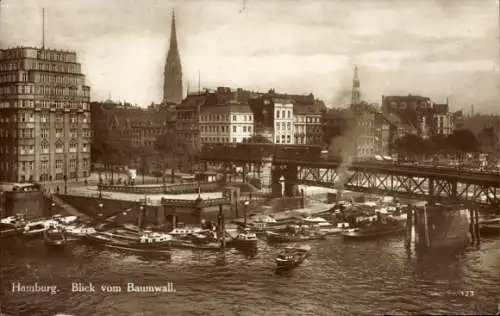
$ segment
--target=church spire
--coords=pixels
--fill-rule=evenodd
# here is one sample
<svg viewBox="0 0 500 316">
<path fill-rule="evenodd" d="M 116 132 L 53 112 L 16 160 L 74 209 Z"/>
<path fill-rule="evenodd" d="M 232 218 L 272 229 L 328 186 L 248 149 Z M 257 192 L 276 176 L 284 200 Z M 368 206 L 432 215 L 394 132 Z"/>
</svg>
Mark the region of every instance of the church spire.
<svg viewBox="0 0 500 316">
<path fill-rule="evenodd" d="M 360 86 L 360 82 L 358 72 L 358 68 L 356 65 L 354 68 L 353 84 L 352 88 L 351 105 L 351 106 L 360 104 L 361 100 Z"/>
<path fill-rule="evenodd" d="M 170 42 L 169 49 L 167 55 L 164 72 L 164 94 L 163 101 L 164 105 L 167 105 L 167 102 L 180 103 L 183 98 L 182 69 L 179 51 L 178 47 L 176 27 L 175 12 L 172 11 L 171 29 L 170 36 Z"/>
<path fill-rule="evenodd" d="M 172 10 L 171 30 L 170 38 L 170 42 L 169 53 L 172 52 L 174 52 L 178 54 L 177 37 L 176 32 L 175 13 L 175 10 Z"/>
</svg>

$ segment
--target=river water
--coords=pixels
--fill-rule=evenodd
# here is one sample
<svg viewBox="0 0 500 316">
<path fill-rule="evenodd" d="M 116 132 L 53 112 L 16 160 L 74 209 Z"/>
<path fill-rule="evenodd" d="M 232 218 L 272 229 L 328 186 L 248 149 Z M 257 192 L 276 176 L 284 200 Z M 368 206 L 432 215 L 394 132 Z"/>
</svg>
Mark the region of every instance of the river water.
<svg viewBox="0 0 500 316">
<path fill-rule="evenodd" d="M 0 253 L 2 293 L 0 311 L 11 315 L 52 315 L 59 313 L 79 315 L 340 315 L 411 314 L 433 313 L 438 314 L 496 314 L 500 298 L 500 239 L 483 240 L 481 245 L 462 252 L 415 254 L 405 249 L 404 237 L 362 242 L 347 242 L 337 235 L 324 241 L 311 242 L 312 255 L 303 265 L 288 273 L 276 274 L 274 270 L 274 258 L 279 249 L 261 241 L 257 255 L 249 256 L 234 250 L 218 253 L 173 250 L 171 259 L 147 258 L 104 250 L 100 250 L 84 245 L 76 245 L 61 253 L 48 252 L 41 240 L 2 242 Z M 57 294 L 12 292 L 12 282 L 24 284 L 57 285 Z M 176 292 L 166 293 L 127 293 L 127 282 L 139 285 L 168 285 L 170 281 Z M 71 291 L 72 282 L 92 283 L 96 288 L 96 293 L 80 293 Z M 108 286 L 119 285 L 124 290 L 120 293 L 102 293 L 100 285 Z"/>
</svg>

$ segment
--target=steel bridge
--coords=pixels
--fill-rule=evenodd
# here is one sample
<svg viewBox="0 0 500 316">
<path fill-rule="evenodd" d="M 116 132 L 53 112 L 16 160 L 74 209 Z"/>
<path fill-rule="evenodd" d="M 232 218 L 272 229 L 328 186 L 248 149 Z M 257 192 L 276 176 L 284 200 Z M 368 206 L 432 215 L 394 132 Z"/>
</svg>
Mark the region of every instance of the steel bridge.
<svg viewBox="0 0 500 316">
<path fill-rule="evenodd" d="M 399 165 L 391 162 L 365 161 L 345 162 L 340 158 L 334 158 L 324 159 L 320 157 L 309 157 L 289 155 L 289 157 L 272 157 L 272 164 L 273 182 L 283 179 L 294 184 L 301 184 L 331 188 L 342 188 L 346 190 L 395 196 L 404 198 L 426 200 L 448 203 L 457 203 L 457 202 L 490 208 L 499 209 L 500 203 L 500 175 L 488 173 L 458 170 L 453 168 L 443 168 L 423 166 Z M 242 165 L 261 165 L 263 161 L 262 155 L 251 155 L 225 150 L 225 153 L 205 151 L 199 156 L 199 160 L 205 162 Z"/>
</svg>

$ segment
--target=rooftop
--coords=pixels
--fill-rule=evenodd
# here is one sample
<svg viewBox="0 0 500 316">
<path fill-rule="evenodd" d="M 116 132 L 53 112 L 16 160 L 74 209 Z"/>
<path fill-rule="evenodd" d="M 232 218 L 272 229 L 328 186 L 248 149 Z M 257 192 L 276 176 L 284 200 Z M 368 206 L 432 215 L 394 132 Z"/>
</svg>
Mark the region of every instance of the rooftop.
<svg viewBox="0 0 500 316">
<path fill-rule="evenodd" d="M 235 103 L 231 104 L 222 104 L 205 106 L 201 107 L 201 112 L 204 113 L 249 113 L 251 114 L 252 112 L 249 105 L 245 104 L 238 103 Z"/>
</svg>

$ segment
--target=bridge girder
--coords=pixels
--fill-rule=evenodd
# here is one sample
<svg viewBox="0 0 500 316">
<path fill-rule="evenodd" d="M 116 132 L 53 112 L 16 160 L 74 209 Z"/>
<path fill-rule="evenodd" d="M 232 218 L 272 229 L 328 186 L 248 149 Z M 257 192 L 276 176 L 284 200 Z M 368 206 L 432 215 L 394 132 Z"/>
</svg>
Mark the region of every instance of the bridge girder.
<svg viewBox="0 0 500 316">
<path fill-rule="evenodd" d="M 390 195 L 414 199 L 438 201 L 452 203 L 460 202 L 480 205 L 481 206 L 498 208 L 500 204 L 500 188 L 489 184 L 479 183 L 472 183 L 466 180 L 459 181 L 445 177 L 427 176 L 416 177 L 411 175 L 392 174 L 388 172 L 384 173 L 370 170 L 358 170 L 346 171 L 343 175 L 338 173 L 335 168 L 315 168 L 300 166 L 298 172 L 298 183 L 308 185 L 332 188 L 339 188 L 339 179 L 343 179 L 344 183 L 343 188 L 347 190 L 385 195 Z"/>
</svg>

